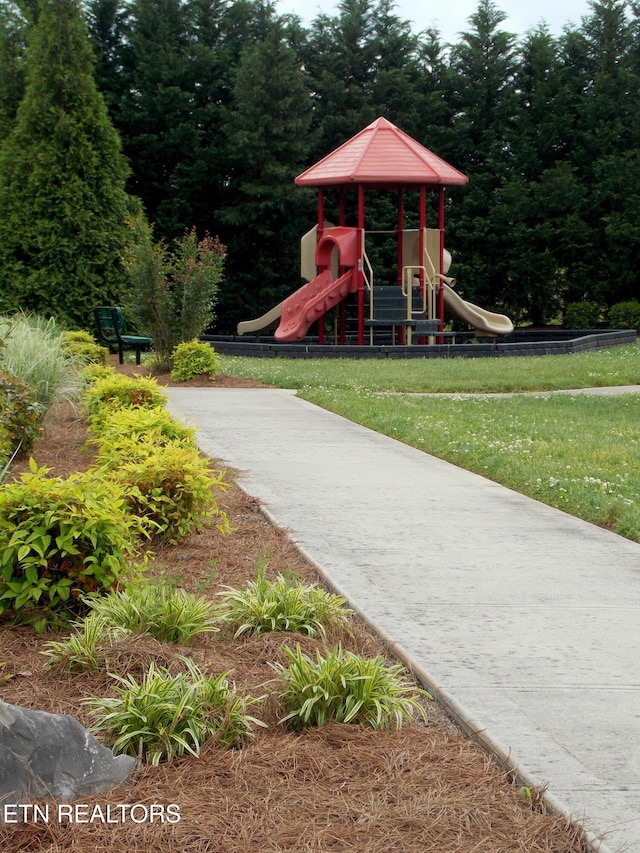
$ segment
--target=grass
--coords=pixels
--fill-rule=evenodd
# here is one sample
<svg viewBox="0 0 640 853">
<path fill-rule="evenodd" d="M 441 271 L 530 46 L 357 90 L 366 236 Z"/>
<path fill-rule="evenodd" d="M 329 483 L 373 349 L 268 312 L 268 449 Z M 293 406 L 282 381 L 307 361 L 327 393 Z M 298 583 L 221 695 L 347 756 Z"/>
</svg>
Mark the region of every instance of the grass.
<svg viewBox="0 0 640 853">
<path fill-rule="evenodd" d="M 33 388 L 41 418 L 55 402 L 62 400 L 76 400 L 80 388 L 77 376 L 78 369 L 84 363 L 82 358 L 66 349 L 63 330 L 52 318 L 47 319 L 37 315 L 19 314 L 12 318 L 0 317 L 0 364 Z"/>
<path fill-rule="evenodd" d="M 580 355 L 486 360 L 373 361 L 265 360 L 230 360 L 225 369 L 273 382 L 278 372 L 300 390 L 300 396 L 336 413 L 591 522 L 606 527 L 632 540 L 640 541 L 640 394 L 606 397 L 561 395 L 542 397 L 423 397 L 412 395 L 409 391 L 462 393 L 528 391 L 635 384 L 640 382 L 640 346 L 631 346 Z"/>
<path fill-rule="evenodd" d="M 224 357 L 222 370 L 237 376 L 250 377 L 274 386 L 299 389 L 324 387 L 336 389 L 369 391 L 479 393 L 533 391 L 635 384 L 640 382 L 640 346 L 627 346 L 581 354 L 507 358 L 403 359 L 256 359 L 237 357 Z"/>
</svg>

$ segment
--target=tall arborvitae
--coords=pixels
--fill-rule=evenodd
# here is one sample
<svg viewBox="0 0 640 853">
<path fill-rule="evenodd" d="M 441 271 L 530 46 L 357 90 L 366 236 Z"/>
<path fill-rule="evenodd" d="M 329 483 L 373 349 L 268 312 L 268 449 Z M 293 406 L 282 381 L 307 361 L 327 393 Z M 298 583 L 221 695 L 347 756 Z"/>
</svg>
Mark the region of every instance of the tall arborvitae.
<svg viewBox="0 0 640 853">
<path fill-rule="evenodd" d="M 43 0 L 38 21 L 30 32 L 25 95 L 18 110 L 16 125 L 0 150 L 0 275 L 3 284 L 0 305 L 3 311 L 20 308 L 53 315 L 74 325 L 90 325 L 92 306 L 116 300 L 124 278 L 120 260 L 125 240 L 127 197 L 124 190 L 127 167 L 121 153 L 119 139 L 110 122 L 102 96 L 98 93 L 93 78 L 93 58 L 78 0 Z"/>
</svg>

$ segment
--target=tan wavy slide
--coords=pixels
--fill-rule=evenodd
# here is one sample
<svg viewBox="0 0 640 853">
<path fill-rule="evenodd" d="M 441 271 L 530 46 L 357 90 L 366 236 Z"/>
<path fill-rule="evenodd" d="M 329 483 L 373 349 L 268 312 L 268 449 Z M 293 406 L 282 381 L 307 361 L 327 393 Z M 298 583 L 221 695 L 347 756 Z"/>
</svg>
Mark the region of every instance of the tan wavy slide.
<svg viewBox="0 0 640 853">
<path fill-rule="evenodd" d="M 513 324 L 508 316 L 488 311 L 463 299 L 447 284 L 443 281 L 445 303 L 453 313 L 472 326 L 478 331 L 491 335 L 507 335 L 513 332 Z"/>
<path fill-rule="evenodd" d="M 280 321 L 282 308 L 282 302 L 261 316 L 252 320 L 244 321 L 237 324 L 237 335 L 252 334 L 257 334 L 261 332 L 266 332 L 274 330 L 278 327 Z"/>
</svg>

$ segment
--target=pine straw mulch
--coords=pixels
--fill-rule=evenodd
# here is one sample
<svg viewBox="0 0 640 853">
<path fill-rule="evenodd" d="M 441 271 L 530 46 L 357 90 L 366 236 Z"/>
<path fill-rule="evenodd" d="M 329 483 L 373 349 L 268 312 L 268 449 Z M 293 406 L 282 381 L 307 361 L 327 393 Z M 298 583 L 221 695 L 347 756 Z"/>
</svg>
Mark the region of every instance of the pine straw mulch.
<svg viewBox="0 0 640 853">
<path fill-rule="evenodd" d="M 277 722 L 277 708 L 268 702 L 261 717 L 269 724 L 238 750 L 225 751 L 207 744 L 199 759 L 187 758 L 160 767 L 138 766 L 126 784 L 107 794 L 81 799 L 90 807 L 99 806 L 104 816 L 107 804 L 179 805 L 180 822 L 118 820 L 74 823 L 52 819 L 0 826 L 0 848 L 7 851 L 157 853 L 301 853 L 305 851 L 358 851 L 362 853 L 454 853 L 500 853 L 506 851 L 585 853 L 580 828 L 546 812 L 538 796 L 532 807 L 486 754 L 462 735 L 434 703 L 429 703 L 429 725 L 418 724 L 391 732 L 376 732 L 360 727 L 334 724 L 302 734 L 287 733 Z M 281 530 L 266 522 L 257 501 L 238 488 L 230 471 L 228 490 L 217 498 L 236 531 L 224 537 L 211 527 L 176 547 L 157 550 L 152 571 L 213 597 L 224 584 L 237 586 L 254 577 L 256 563 L 268 553 L 269 574 L 291 569 L 307 582 L 320 580 Z M 177 649 L 143 636 L 130 639 L 110 652 L 109 668 L 119 673 L 142 674 L 152 660 L 163 666 L 178 666 L 176 654 L 190 655 L 202 669 L 213 672 L 228 671 L 238 688 L 255 696 L 267 693 L 275 674 L 269 663 L 283 660 L 281 646 L 299 643 L 307 653 L 324 646 L 320 640 L 282 634 L 235 641 L 226 629 Z M 41 650 L 46 641 L 28 628 L 0 628 L 3 667 L 2 698 L 9 703 L 72 715 L 87 726 L 90 722 L 83 699 L 110 694 L 113 685 L 106 673 L 60 676 L 44 668 Z M 33 457 L 55 475 L 66 476 L 90 466 L 92 453 L 83 448 L 87 433 L 80 416 L 66 405 L 52 409 Z M 368 628 L 354 620 L 351 634 L 331 632 L 326 640 L 367 655 L 385 654 L 384 646 Z M 216 384 L 234 384 L 232 377 L 221 377 Z"/>
</svg>

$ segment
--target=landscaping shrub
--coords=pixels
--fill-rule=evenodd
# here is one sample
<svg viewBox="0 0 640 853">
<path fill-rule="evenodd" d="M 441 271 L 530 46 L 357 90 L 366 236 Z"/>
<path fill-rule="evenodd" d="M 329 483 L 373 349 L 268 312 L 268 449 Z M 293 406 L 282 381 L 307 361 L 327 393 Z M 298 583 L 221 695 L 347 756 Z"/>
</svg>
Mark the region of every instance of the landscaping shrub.
<svg viewBox="0 0 640 853">
<path fill-rule="evenodd" d="M 330 651 L 324 656 L 318 651 L 314 660 L 302 652 L 299 645 L 295 651 L 283 646 L 282 652 L 289 658 L 289 667 L 279 664 L 273 665 L 283 681 L 277 695 L 285 712 L 280 721 L 297 731 L 312 726 L 321 726 L 331 721 L 366 725 L 378 730 L 401 727 L 404 720 L 413 720 L 415 711 L 426 721 L 426 712 L 419 699 L 429 697 L 425 691 L 418 690 L 413 683 L 401 680 L 402 665 L 388 665 L 383 656 L 367 659 L 338 647 Z"/>
<path fill-rule="evenodd" d="M 24 456 L 30 452 L 40 433 L 39 418 L 39 410 L 33 389 L 13 374 L 0 370 L 0 472 L 5 470 L 13 457 Z"/>
<path fill-rule="evenodd" d="M 131 243 L 123 261 L 131 287 L 131 297 L 127 306 L 141 332 L 153 339 L 158 368 L 170 369 L 173 350 L 180 342 L 193 340 L 212 322 L 214 305 L 222 276 L 226 250 L 219 240 L 208 235 L 198 242 L 195 228 L 188 231 L 170 246 L 163 242 L 153 242 L 152 228 L 141 215 L 130 220 Z"/>
<path fill-rule="evenodd" d="M 640 334 L 640 303 L 636 300 L 632 300 L 614 304 L 609 310 L 608 315 L 608 323 L 611 328 L 622 329 L 636 329 Z"/>
<path fill-rule="evenodd" d="M 179 343 L 173 351 L 172 360 L 171 380 L 178 382 L 188 381 L 196 376 L 205 375 L 210 377 L 221 370 L 221 362 L 219 356 L 210 344 L 196 340 Z"/>
<path fill-rule="evenodd" d="M 193 661 L 179 656 L 188 671 L 176 674 L 165 668 L 157 668 L 152 663 L 141 684 L 132 676 L 125 677 L 113 676 L 121 686 L 115 687 L 116 697 L 87 700 L 96 723 L 91 729 L 97 734 L 106 737 L 114 753 L 123 753 L 138 757 L 153 765 L 190 753 L 197 758 L 203 745 L 212 738 L 219 747 L 230 748 L 239 746 L 246 737 L 251 735 L 252 724 L 262 725 L 258 720 L 248 714 L 247 710 L 253 700 L 239 696 L 229 686 L 226 673 L 215 676 L 203 674 Z"/>
<path fill-rule="evenodd" d="M 89 332 L 79 330 L 77 331 L 65 331 L 63 337 L 65 351 L 72 353 L 80 359 L 85 364 L 89 363 L 93 364 L 106 365 L 108 361 L 109 352 L 107 348 L 98 344 Z"/>
<path fill-rule="evenodd" d="M 195 430 L 173 418 L 165 408 L 152 409 L 119 409 L 109 414 L 102 420 L 93 422 L 90 427 L 91 441 L 99 447 L 99 463 L 110 467 L 120 464 L 122 459 L 129 457 L 133 453 L 138 459 L 141 453 L 136 451 L 136 445 L 144 445 L 144 455 L 148 455 L 153 446 L 158 447 L 171 443 L 178 444 L 186 448 L 196 449 Z"/>
<path fill-rule="evenodd" d="M 85 413 L 90 420 L 102 419 L 115 409 L 130 408 L 154 408 L 166 405 L 166 396 L 153 378 L 139 376 L 134 378 L 112 372 L 107 376 L 97 380 L 88 386 L 83 393 L 82 400 Z"/>
<path fill-rule="evenodd" d="M 138 537 L 144 532 L 140 522 L 125 511 L 125 501 L 117 486 L 84 473 L 65 479 L 47 476 L 48 469 L 37 467 L 32 459 L 29 471 L 19 479 L 0 488 L 0 611 L 32 621 L 31 610 L 36 608 L 35 623 L 42 629 L 50 612 L 81 609 L 82 597 L 111 589 L 138 553 Z"/>
<path fill-rule="evenodd" d="M 596 327 L 600 319 L 601 313 L 601 307 L 594 302 L 586 301 L 581 302 L 567 303 L 564 312 L 564 327 L 568 329 L 592 329 Z"/>
<path fill-rule="evenodd" d="M 171 444 L 156 448 L 151 445 L 139 444 L 140 458 L 126 461 L 109 471 L 109 476 L 119 483 L 126 497 L 126 502 L 130 512 L 148 523 L 148 529 L 153 538 L 175 544 L 194 531 L 201 529 L 215 517 L 219 520 L 216 527 L 222 532 L 229 531 L 227 516 L 218 508 L 213 488 L 225 489 L 224 474 L 211 470 L 209 460 L 200 456 L 193 449 Z"/>
<path fill-rule="evenodd" d="M 228 588 L 221 593 L 220 621 L 236 627 L 235 638 L 244 634 L 257 635 L 272 631 L 289 631 L 311 636 L 318 634 L 326 637 L 326 627 L 337 624 L 346 627 L 348 616 L 351 611 L 344 607 L 345 601 L 342 597 L 330 593 L 314 584 L 306 585 L 291 582 L 281 574 L 273 581 L 267 580 L 264 566 L 259 566 L 255 580 L 251 582 L 243 589 Z"/>
</svg>

